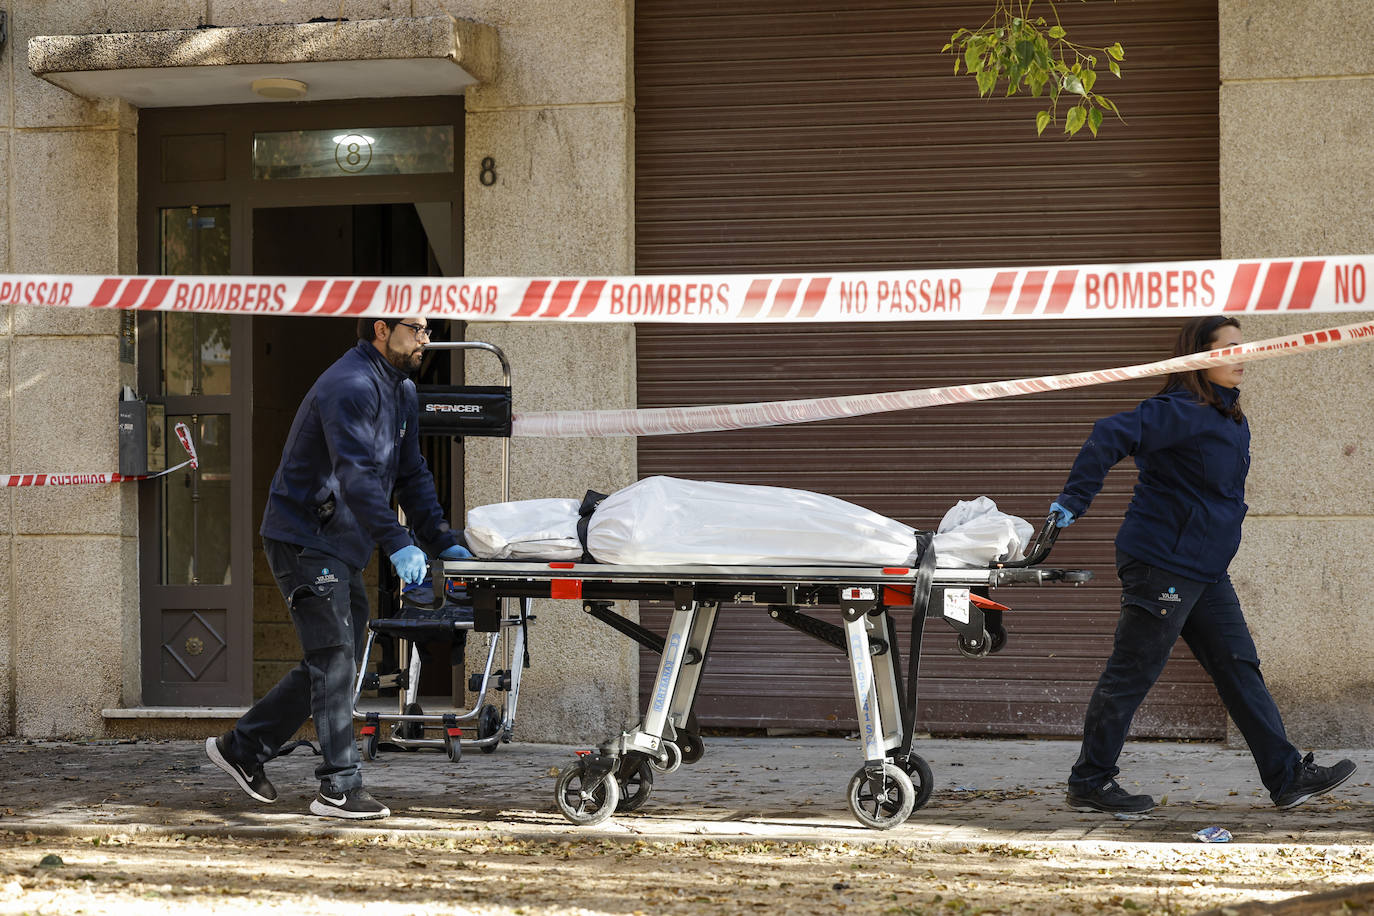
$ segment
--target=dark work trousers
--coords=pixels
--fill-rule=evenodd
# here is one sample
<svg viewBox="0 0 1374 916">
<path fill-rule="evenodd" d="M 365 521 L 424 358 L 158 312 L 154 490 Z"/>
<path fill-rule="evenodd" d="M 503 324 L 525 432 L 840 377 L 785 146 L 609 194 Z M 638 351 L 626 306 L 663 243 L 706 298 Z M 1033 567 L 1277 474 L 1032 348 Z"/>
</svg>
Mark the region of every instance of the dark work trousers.
<svg viewBox="0 0 1374 916">
<path fill-rule="evenodd" d="M 314 774 L 334 796 L 362 785 L 360 757 L 354 740 L 352 687 L 365 644 L 369 608 L 361 573 L 338 559 L 275 540 L 263 538 L 267 562 L 287 603 L 303 650 L 303 659 L 239 720 L 231 734 L 229 754 L 249 767 L 269 760 L 312 715 L 323 759 Z"/>
<path fill-rule="evenodd" d="M 1122 584 L 1122 607 L 1111 655 L 1090 700 L 1084 725 L 1082 750 L 1068 780 L 1071 791 L 1093 790 L 1119 774 L 1117 763 L 1135 712 L 1163 669 L 1180 634 L 1212 680 L 1230 716 L 1245 739 L 1271 798 L 1280 794 L 1297 772 L 1301 754 L 1288 740 L 1278 710 L 1261 676 L 1257 654 L 1229 575 L 1214 583 L 1195 582 L 1146 564 L 1118 551 L 1117 565 Z"/>
</svg>

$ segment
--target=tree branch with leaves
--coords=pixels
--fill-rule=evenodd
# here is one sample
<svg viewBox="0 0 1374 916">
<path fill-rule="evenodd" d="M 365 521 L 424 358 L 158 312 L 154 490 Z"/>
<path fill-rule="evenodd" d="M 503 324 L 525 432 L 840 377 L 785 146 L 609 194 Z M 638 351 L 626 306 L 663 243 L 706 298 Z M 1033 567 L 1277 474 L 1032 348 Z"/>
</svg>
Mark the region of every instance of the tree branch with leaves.
<svg viewBox="0 0 1374 916">
<path fill-rule="evenodd" d="M 1035 121 L 1038 135 L 1059 119 L 1061 100 L 1069 105 L 1063 117 L 1065 134 L 1076 135 L 1086 125 L 1096 137 L 1106 111 L 1123 120 L 1114 101 L 1094 91 L 1099 63 L 1105 60 L 1108 70 L 1119 79 L 1125 51 L 1119 42 L 1106 47 L 1092 47 L 1072 42 L 1061 22 L 1054 0 L 1044 0 L 1054 21 L 1051 25 L 1044 16 L 1032 16 L 1037 0 L 997 0 L 992 16 L 978 29 L 959 28 L 941 51 L 955 55 L 954 74 L 963 69 L 976 80 L 980 97 L 988 97 L 1004 83 L 1006 97 L 1025 89 L 1032 97 L 1047 97 L 1049 107 L 1037 113 Z"/>
</svg>

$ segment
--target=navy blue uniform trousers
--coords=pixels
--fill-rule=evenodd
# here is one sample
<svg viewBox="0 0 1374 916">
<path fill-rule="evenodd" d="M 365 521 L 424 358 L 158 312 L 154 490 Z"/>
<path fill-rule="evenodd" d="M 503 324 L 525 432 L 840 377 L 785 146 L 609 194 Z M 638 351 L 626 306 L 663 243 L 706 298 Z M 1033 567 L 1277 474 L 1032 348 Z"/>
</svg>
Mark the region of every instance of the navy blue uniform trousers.
<svg viewBox="0 0 1374 916">
<path fill-rule="evenodd" d="M 1195 582 L 1146 564 L 1118 551 L 1117 565 L 1122 584 L 1122 607 L 1111 655 L 1090 700 L 1085 720 L 1082 749 L 1068 781 L 1071 791 L 1094 790 L 1119 773 L 1117 763 L 1135 712 L 1161 673 L 1180 635 L 1212 680 L 1230 716 L 1247 743 L 1271 798 L 1277 796 L 1296 774 L 1302 756 L 1288 740 L 1278 710 L 1261 676 L 1258 655 L 1228 574 L 1215 583 Z"/>
<path fill-rule="evenodd" d="M 337 558 L 264 537 L 265 558 L 288 605 L 303 651 L 303 659 L 238 721 L 230 736 L 229 755 L 250 767 L 268 761 L 312 715 L 323 758 L 314 775 L 333 796 L 362 785 L 361 763 L 354 736 L 352 687 L 365 644 L 369 607 L 361 573 Z"/>
</svg>

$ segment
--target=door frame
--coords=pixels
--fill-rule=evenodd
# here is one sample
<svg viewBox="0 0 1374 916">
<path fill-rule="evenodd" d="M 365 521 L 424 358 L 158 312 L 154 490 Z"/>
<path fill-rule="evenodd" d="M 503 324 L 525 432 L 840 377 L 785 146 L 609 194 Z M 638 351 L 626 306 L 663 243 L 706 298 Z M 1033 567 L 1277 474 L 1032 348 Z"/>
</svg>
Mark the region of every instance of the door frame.
<svg viewBox="0 0 1374 916">
<path fill-rule="evenodd" d="M 138 131 L 138 204 L 139 272 L 147 276 L 160 273 L 160 212 L 169 207 L 228 206 L 230 215 L 230 275 L 252 276 L 254 210 L 280 207 L 448 202 L 453 263 L 462 274 L 464 101 L 458 96 L 309 103 L 271 104 L 141 110 Z M 176 412 L 229 413 L 232 441 L 230 451 L 230 585 L 165 585 L 160 583 L 162 497 L 159 482 L 145 482 L 139 486 L 139 566 L 143 701 L 145 705 L 240 706 L 251 702 L 253 681 L 253 570 L 257 519 L 252 519 L 252 318 L 231 317 L 231 395 L 165 398 L 162 394 L 159 315 L 138 313 L 138 386 L 151 404 L 173 400 Z M 452 173 L 259 180 L 252 177 L 253 134 L 262 131 L 445 125 L 454 126 L 454 169 Z M 228 673 L 224 681 L 167 683 L 161 680 L 161 611 L 176 608 L 226 609 Z M 170 182 L 163 158 L 169 138 L 190 135 L 222 137 L 223 167 L 218 176 Z"/>
</svg>

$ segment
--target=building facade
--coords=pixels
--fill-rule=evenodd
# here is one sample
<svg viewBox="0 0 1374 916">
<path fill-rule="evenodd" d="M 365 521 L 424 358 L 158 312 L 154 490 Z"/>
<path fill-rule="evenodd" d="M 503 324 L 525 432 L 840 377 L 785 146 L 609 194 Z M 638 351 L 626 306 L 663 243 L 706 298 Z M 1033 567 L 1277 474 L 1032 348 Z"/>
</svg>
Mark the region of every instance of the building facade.
<svg viewBox="0 0 1374 916">
<path fill-rule="evenodd" d="M 1325 255 L 1374 251 L 1361 165 L 1368 155 L 1366 24 L 1356 4 L 1196 3 L 1073 4 L 1083 42 L 1127 45 L 1126 80 L 1111 94 L 1127 115 L 1096 140 L 1035 139 L 1029 102 L 981 100 L 936 52 L 953 28 L 983 20 L 981 0 L 941 6 L 770 0 L 744 8 L 716 1 L 590 0 L 560 4 L 363 0 L 211 0 L 125 5 L 9 1 L 0 64 L 0 272 L 497 276 L 827 270 Z M 254 542 L 262 498 L 302 386 L 350 342 L 352 323 L 324 318 L 162 317 L 14 306 L 0 338 L 8 385 L 0 452 L 11 472 L 113 470 L 118 459 L 111 402 L 129 385 L 169 421 L 191 422 L 206 459 L 201 471 L 152 483 L 10 490 L 0 508 L 0 530 L 10 558 L 0 610 L 0 731 L 18 735 L 199 734 L 233 716 L 293 662 L 294 635 Z M 1176 320 L 1134 319 L 968 326 L 895 323 L 871 328 L 466 324 L 446 333 L 500 345 L 512 359 L 516 410 L 611 408 L 794 398 L 1040 374 L 1148 361 L 1166 349 Z M 1374 356 L 1354 348 L 1262 363 L 1246 379 L 1255 443 L 1246 538 L 1234 570 L 1271 686 L 1299 742 L 1354 745 L 1374 737 L 1362 658 L 1371 639 L 1356 605 L 1360 537 L 1368 532 L 1369 416 L 1358 387 Z M 657 472 L 819 489 L 927 528 L 956 500 L 986 494 L 1033 521 L 1044 513 L 1093 417 L 1127 406 L 1151 387 L 1109 386 L 1085 394 L 716 437 L 513 441 L 512 497 L 579 496 Z M 1074 528 L 1055 561 L 1094 567 L 1100 587 L 1012 596 L 1011 644 L 1000 657 L 972 663 L 928 639 L 923 723 L 935 731 L 1072 735 L 1112 637 L 1109 543 L 1131 483 L 1118 469 L 1094 514 Z M 516 737 L 577 743 L 600 739 L 637 713 L 639 657 L 628 642 L 563 604 L 539 609 Z M 853 712 L 842 663 L 742 612 L 723 625 L 700 711 L 706 725 L 843 729 Z M 1142 714 L 1138 733 L 1213 738 L 1226 734 L 1225 714 L 1184 650 Z M 429 453 L 451 512 L 501 499 L 500 443 L 476 439 Z M 435 381 L 495 382 L 494 366 L 474 357 L 431 366 Z M 1345 321 L 1257 316 L 1244 320 L 1250 339 Z M 382 134 L 406 152 L 356 168 Z"/>
</svg>

